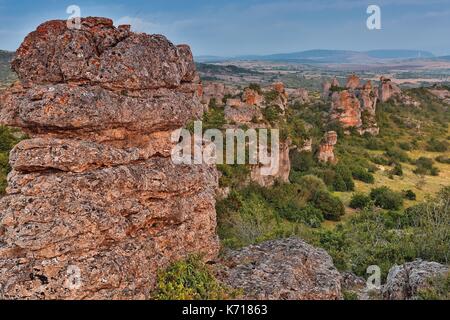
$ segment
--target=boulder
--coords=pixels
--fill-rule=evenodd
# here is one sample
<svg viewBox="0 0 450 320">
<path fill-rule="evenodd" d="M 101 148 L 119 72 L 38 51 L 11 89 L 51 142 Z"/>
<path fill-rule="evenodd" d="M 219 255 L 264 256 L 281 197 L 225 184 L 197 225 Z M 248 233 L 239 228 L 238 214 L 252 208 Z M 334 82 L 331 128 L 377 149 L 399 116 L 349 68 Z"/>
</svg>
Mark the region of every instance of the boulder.
<svg viewBox="0 0 450 320">
<path fill-rule="evenodd" d="M 396 265 L 390 269 L 387 279 L 386 284 L 383 286 L 382 291 L 383 298 L 387 300 L 407 300 L 414 299 L 419 291 L 429 287 L 429 280 L 435 277 L 442 276 L 449 272 L 449 267 L 435 262 L 428 262 L 420 260 L 413 261 L 400 266 Z"/>
<path fill-rule="evenodd" d="M 243 299 L 270 300 L 342 300 L 341 283 L 341 276 L 334 266 L 331 258 L 324 250 L 315 248 L 296 238 L 291 238 L 266 242 L 226 254 L 223 260 L 225 267 L 220 276 L 224 282 L 234 288 L 243 290 Z"/>
<path fill-rule="evenodd" d="M 338 161 L 337 160 L 334 153 L 334 148 L 337 143 L 337 141 L 338 137 L 336 132 L 335 131 L 331 131 L 326 133 L 319 147 L 318 154 L 318 158 L 320 162 L 329 163 L 335 163 Z"/>
</svg>

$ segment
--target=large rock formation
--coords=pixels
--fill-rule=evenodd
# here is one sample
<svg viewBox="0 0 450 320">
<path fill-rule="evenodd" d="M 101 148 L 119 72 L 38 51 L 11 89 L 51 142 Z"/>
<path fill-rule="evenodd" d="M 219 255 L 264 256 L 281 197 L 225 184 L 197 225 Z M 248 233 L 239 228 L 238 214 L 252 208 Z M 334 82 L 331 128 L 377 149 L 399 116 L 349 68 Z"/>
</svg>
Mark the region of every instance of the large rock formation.
<svg viewBox="0 0 450 320">
<path fill-rule="evenodd" d="M 330 117 L 332 121 L 338 121 L 345 128 L 349 128 L 354 127 L 358 128 L 362 126 L 361 113 L 361 107 L 359 99 L 357 98 L 355 94 L 347 90 L 339 92 L 334 92 L 332 96 L 332 104 L 330 113 Z"/>
<path fill-rule="evenodd" d="M 243 97 L 242 97 L 244 102 L 249 105 L 254 105 L 261 106 L 264 100 L 262 95 L 261 95 L 256 91 L 252 89 L 248 88 L 246 88 L 243 93 Z"/>
<path fill-rule="evenodd" d="M 308 90 L 307 90 L 303 88 L 298 88 L 296 89 L 288 89 L 286 90 L 291 101 L 300 103 L 301 104 L 306 104 L 311 102 L 311 99 L 310 99 Z"/>
<path fill-rule="evenodd" d="M 326 87 L 323 93 L 325 100 L 331 98 L 330 120 L 341 124 L 345 129 L 352 128 L 356 128 L 360 134 L 368 133 L 374 135 L 379 134 L 379 129 L 376 120 L 376 109 L 378 98 L 378 88 L 373 88 L 371 81 L 367 81 L 364 85 L 361 86 L 361 79 L 356 75 L 350 75 L 345 88 L 340 88 L 338 80 L 334 79 L 333 83 Z"/>
<path fill-rule="evenodd" d="M 234 95 L 235 92 L 234 92 L 232 88 L 226 86 L 222 83 L 218 82 L 211 82 L 203 85 L 202 88 L 203 88 L 202 101 L 204 104 L 209 105 L 211 100 L 214 99 L 216 104 L 216 105 L 220 106 L 224 105 L 225 101 L 223 101 L 226 96 Z"/>
<path fill-rule="evenodd" d="M 342 299 L 341 284 L 341 276 L 334 266 L 331 258 L 324 250 L 315 248 L 296 238 L 272 241 L 252 246 L 227 254 L 223 260 L 226 266 L 221 275 L 223 280 L 230 286 L 243 290 L 244 299 L 271 300 L 337 300 Z"/>
<path fill-rule="evenodd" d="M 415 261 L 399 266 L 396 265 L 390 269 L 386 283 L 382 289 L 383 298 L 387 300 L 405 300 L 414 299 L 418 292 L 429 287 L 429 280 L 436 277 L 443 276 L 450 271 L 448 267 L 435 262 L 428 262 L 420 260 Z"/>
<path fill-rule="evenodd" d="M 381 102 L 386 102 L 390 99 L 396 96 L 401 95 L 401 90 L 398 86 L 398 85 L 393 82 L 389 79 L 381 76 L 380 80 L 379 95 Z"/>
<path fill-rule="evenodd" d="M 255 165 L 251 167 L 250 177 L 251 181 L 255 182 L 260 185 L 264 187 L 268 187 L 272 186 L 277 182 L 289 183 L 289 178 L 291 170 L 290 151 L 293 143 L 289 140 L 284 142 L 280 143 L 279 150 L 278 169 L 270 175 L 263 175 L 262 170 L 267 171 L 267 168 L 259 165 Z"/>
<path fill-rule="evenodd" d="M 319 147 L 318 154 L 317 154 L 319 162 L 330 163 L 336 163 L 337 161 L 336 157 L 334 153 L 334 148 L 337 143 L 337 141 L 338 137 L 336 132 L 335 131 L 331 131 L 326 133 Z"/>
<path fill-rule="evenodd" d="M 163 36 L 131 33 L 128 26 L 114 27 L 111 20 L 103 18 L 82 18 L 82 30 L 68 30 L 65 21 L 49 21 L 27 36 L 17 53 L 13 66 L 21 81 L 7 91 L 0 99 L 0 123 L 21 128 L 32 138 L 22 142 L 11 152 L 11 172 L 6 196 L 0 200 L 0 299 L 142 299 L 150 297 L 156 281 L 157 271 L 191 253 L 204 254 L 206 259 L 215 257 L 218 251 L 214 197 L 218 176 L 215 168 L 204 165 L 190 166 L 174 165 L 170 157 L 172 148 L 171 133 L 202 114 L 199 94 L 201 90 L 189 46 L 175 46 Z"/>
</svg>

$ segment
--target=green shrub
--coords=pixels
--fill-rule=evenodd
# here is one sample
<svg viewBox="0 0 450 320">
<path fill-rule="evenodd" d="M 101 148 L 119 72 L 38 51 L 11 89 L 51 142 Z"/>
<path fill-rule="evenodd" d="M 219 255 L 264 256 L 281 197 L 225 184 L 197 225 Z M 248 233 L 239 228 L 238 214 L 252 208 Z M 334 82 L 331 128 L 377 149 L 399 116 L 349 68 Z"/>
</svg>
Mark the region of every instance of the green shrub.
<svg viewBox="0 0 450 320">
<path fill-rule="evenodd" d="M 265 93 L 264 94 L 264 98 L 266 103 L 269 104 L 276 100 L 279 96 L 279 94 L 276 90 L 272 90 Z"/>
<path fill-rule="evenodd" d="M 392 175 L 401 176 L 399 177 L 403 176 L 403 169 L 401 164 L 400 163 L 396 163 L 394 166 L 394 167 L 389 173 Z"/>
<path fill-rule="evenodd" d="M 355 187 L 354 181 L 353 180 L 352 171 L 346 166 L 342 164 L 339 164 L 336 168 L 335 170 L 336 174 L 335 181 L 333 185 L 335 190 L 338 191 L 353 191 Z"/>
<path fill-rule="evenodd" d="M 417 297 L 422 300 L 446 300 L 446 301 L 450 300 L 450 272 L 446 274 L 428 279 L 428 285 L 425 289 L 420 289 L 417 294 Z"/>
<path fill-rule="evenodd" d="M 173 264 L 166 270 L 159 273 L 158 278 L 157 289 L 155 297 L 156 300 L 221 300 L 231 298 L 237 294 L 231 290 L 217 280 L 211 271 L 202 261 L 199 257 L 191 256 L 185 261 L 180 261 Z"/>
<path fill-rule="evenodd" d="M 385 150 L 386 148 L 385 142 L 378 138 L 373 137 L 369 137 L 366 143 L 366 148 L 370 150 Z"/>
<path fill-rule="evenodd" d="M 433 166 L 434 163 L 432 159 L 424 157 L 421 157 L 415 161 L 415 165 L 418 167 L 414 171 L 414 173 L 420 175 L 430 175 L 435 176 L 439 175 L 439 169 Z"/>
<path fill-rule="evenodd" d="M 415 201 L 417 198 L 416 194 L 411 190 L 406 190 L 402 192 L 404 198 L 412 201 Z"/>
<path fill-rule="evenodd" d="M 380 187 L 372 190 L 370 194 L 371 199 L 374 201 L 375 205 L 384 209 L 389 210 L 400 210 L 403 205 L 403 198 L 401 194 L 393 191 L 387 187 Z"/>
<path fill-rule="evenodd" d="M 373 184 L 375 181 L 375 180 L 374 176 L 365 169 L 361 167 L 356 167 L 352 169 L 352 174 L 353 178 L 358 180 L 369 184 Z"/>
<path fill-rule="evenodd" d="M 262 112 L 265 119 L 272 124 L 275 124 L 280 118 L 280 117 L 282 110 L 277 106 L 272 105 L 262 109 Z"/>
<path fill-rule="evenodd" d="M 325 219 L 333 221 L 339 221 L 345 213 L 345 208 L 343 204 L 340 199 L 332 195 L 326 191 L 320 191 L 315 195 L 314 203 L 315 207 L 321 210 L 323 215 Z"/>
<path fill-rule="evenodd" d="M 349 206 L 354 209 L 362 209 L 368 207 L 371 202 L 371 198 L 368 196 L 364 194 L 360 193 L 357 193 L 353 195 Z"/>
<path fill-rule="evenodd" d="M 398 144 L 401 149 L 406 151 L 410 151 L 414 148 L 413 147 L 410 143 L 406 142 L 402 142 Z"/>
<path fill-rule="evenodd" d="M 315 228 L 319 228 L 324 220 L 324 218 L 321 210 L 314 207 L 310 204 L 303 208 L 299 209 L 295 204 L 291 202 L 286 207 L 282 208 L 279 212 L 280 216 L 290 221 L 298 223 L 303 223 L 311 227 Z"/>
<path fill-rule="evenodd" d="M 223 164 L 221 165 L 217 165 L 218 170 L 221 172 L 221 176 L 219 180 L 220 187 L 238 187 L 243 185 L 247 179 L 250 173 L 250 169 L 245 165 L 231 165 Z"/>
<path fill-rule="evenodd" d="M 291 169 L 300 172 L 307 172 L 312 168 L 315 166 L 315 162 L 313 158 L 313 156 L 311 152 L 299 152 L 295 150 L 290 153 L 291 163 Z"/>
<path fill-rule="evenodd" d="M 385 156 L 392 159 L 394 161 L 405 162 L 409 162 L 410 159 L 406 152 L 400 149 L 396 148 L 390 148 L 390 149 L 386 151 Z"/>
<path fill-rule="evenodd" d="M 262 90 L 260 85 L 255 83 L 251 83 L 249 86 L 249 88 L 255 91 L 259 94 L 262 94 Z"/>
<path fill-rule="evenodd" d="M 203 130 L 205 131 L 209 129 L 221 129 L 226 123 L 224 111 L 224 108 L 216 107 L 215 106 L 216 103 L 214 99 L 211 99 L 210 104 L 211 105 L 208 111 L 203 116 Z"/>
</svg>

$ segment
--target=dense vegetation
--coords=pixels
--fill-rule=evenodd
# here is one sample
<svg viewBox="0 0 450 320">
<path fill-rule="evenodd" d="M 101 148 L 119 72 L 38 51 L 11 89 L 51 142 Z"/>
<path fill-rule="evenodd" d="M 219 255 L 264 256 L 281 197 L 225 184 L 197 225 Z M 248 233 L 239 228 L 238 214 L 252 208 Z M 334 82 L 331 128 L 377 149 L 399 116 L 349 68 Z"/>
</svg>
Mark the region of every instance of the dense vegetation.
<svg viewBox="0 0 450 320">
<path fill-rule="evenodd" d="M 23 138 L 22 134 L 17 130 L 9 129 L 0 125 L 0 196 L 4 194 L 6 186 L 7 186 L 6 177 L 10 170 L 9 161 L 9 153 L 12 148 Z"/>
<path fill-rule="evenodd" d="M 208 266 L 203 263 L 200 257 L 192 256 L 184 261 L 180 261 L 173 264 L 168 268 L 159 274 L 157 287 L 155 295 L 155 300 L 220 300 L 234 298 L 239 293 L 225 286 L 217 280 L 212 271 Z"/>
<path fill-rule="evenodd" d="M 406 93 L 421 103 L 420 107 L 406 106 L 394 101 L 379 104 L 377 118 L 382 133 L 376 137 L 360 135 L 352 131 L 348 135 L 338 124 L 328 124 L 326 120 L 328 108 L 322 101 L 307 105 L 293 104 L 286 112 L 287 122 L 274 118 L 283 135 L 290 138 L 296 146 L 301 146 L 306 139 L 313 138 L 313 152 L 292 151 L 290 184 L 278 183 L 268 189 L 246 183 L 249 170 L 222 168 L 226 181 L 235 181 L 226 185 L 232 188 L 230 195 L 217 203 L 220 236 L 224 246 L 235 248 L 275 238 L 297 235 L 317 246 L 325 248 L 332 256 L 338 269 L 351 271 L 365 277 L 367 266 L 379 264 L 385 277 L 391 266 L 419 258 L 445 263 L 449 263 L 450 247 L 450 188 L 445 188 L 425 201 L 421 200 L 434 191 L 423 189 L 424 178 L 448 174 L 448 167 L 439 170 L 437 164 L 445 165 L 448 161 L 448 126 L 450 115 L 448 107 L 424 89 L 411 89 Z M 337 165 L 319 163 L 314 156 L 321 138 L 327 130 L 335 130 L 339 137 L 336 152 L 339 161 Z M 421 154 L 441 152 L 432 158 Z M 381 186 L 378 181 L 381 177 L 384 181 Z M 406 186 L 400 190 L 398 185 Z"/>
</svg>

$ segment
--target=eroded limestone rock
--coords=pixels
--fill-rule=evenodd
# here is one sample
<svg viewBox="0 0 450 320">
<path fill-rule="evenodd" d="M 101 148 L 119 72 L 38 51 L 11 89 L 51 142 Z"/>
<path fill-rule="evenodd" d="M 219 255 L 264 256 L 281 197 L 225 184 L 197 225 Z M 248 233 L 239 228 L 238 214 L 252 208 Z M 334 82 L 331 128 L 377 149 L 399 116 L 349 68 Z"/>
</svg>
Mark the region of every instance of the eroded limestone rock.
<svg viewBox="0 0 450 320">
<path fill-rule="evenodd" d="M 218 183 L 218 175 L 215 167 L 204 165 L 189 166 L 173 164 L 170 155 L 174 142 L 170 140 L 172 131 L 201 116 L 202 112 L 200 83 L 190 49 L 187 45 L 175 46 L 163 36 L 131 33 L 127 26 L 115 28 L 111 20 L 103 18 L 82 18 L 82 30 L 68 30 L 65 21 L 49 21 L 25 38 L 12 65 L 21 82 L 7 90 L 0 99 L 0 123 L 21 128 L 32 138 L 19 143 L 10 154 L 12 171 L 8 178 L 7 195 L 0 200 L 0 297 L 7 299 L 142 299 L 151 297 L 158 271 L 175 261 L 194 253 L 204 255 L 205 259 L 214 259 L 218 251 L 218 240 L 216 234 L 215 193 Z"/>
</svg>

